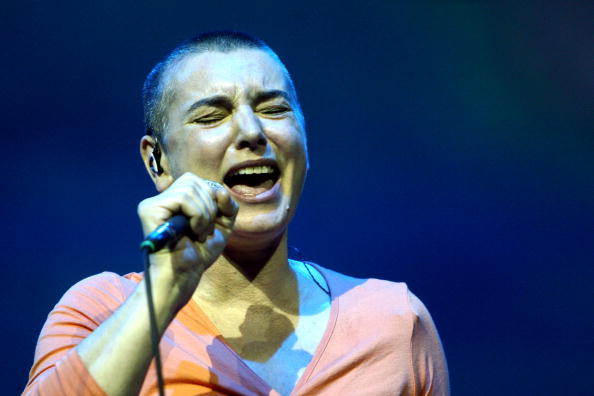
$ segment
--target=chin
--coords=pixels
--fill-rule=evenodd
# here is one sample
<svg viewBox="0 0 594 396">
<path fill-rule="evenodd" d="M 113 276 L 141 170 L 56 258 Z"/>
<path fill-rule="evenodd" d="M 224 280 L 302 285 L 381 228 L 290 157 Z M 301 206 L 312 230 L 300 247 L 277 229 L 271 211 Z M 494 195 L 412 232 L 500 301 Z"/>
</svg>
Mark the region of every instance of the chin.
<svg viewBox="0 0 594 396">
<path fill-rule="evenodd" d="M 252 215 L 242 214 L 240 210 L 235 223 L 234 229 L 229 242 L 243 240 L 255 242 L 257 240 L 261 241 L 265 243 L 268 241 L 272 243 L 280 238 L 287 229 L 290 218 L 286 213 L 271 213 L 256 215 Z"/>
</svg>

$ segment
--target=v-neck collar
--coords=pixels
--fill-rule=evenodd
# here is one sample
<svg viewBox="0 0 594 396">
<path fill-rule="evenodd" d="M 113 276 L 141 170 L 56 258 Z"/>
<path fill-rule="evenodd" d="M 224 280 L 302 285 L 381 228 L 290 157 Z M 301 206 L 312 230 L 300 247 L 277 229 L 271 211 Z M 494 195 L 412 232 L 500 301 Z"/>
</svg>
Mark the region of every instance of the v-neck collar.
<svg viewBox="0 0 594 396">
<path fill-rule="evenodd" d="M 196 302 L 191 298 L 188 303 L 182 309 L 177 316 L 176 319 L 183 323 L 187 328 L 192 328 L 198 325 L 205 328 L 215 339 L 219 339 L 229 353 L 233 355 L 242 367 L 259 383 L 266 389 L 272 390 L 274 395 L 280 395 L 278 391 L 271 386 L 251 368 L 247 365 L 243 358 L 230 346 L 221 334 L 221 333 Z M 333 286 L 322 267 L 308 261 L 308 264 L 313 266 L 323 277 L 328 287 L 331 306 L 326 328 L 312 356 L 310 361 L 289 395 L 296 395 L 299 390 L 308 380 L 314 372 L 316 367 L 328 345 L 333 334 L 337 320 L 339 311 L 339 298 L 334 294 Z"/>
<path fill-rule="evenodd" d="M 334 288 L 325 272 L 317 265 L 308 261 L 306 265 L 311 265 L 321 274 L 325 281 L 328 288 L 331 307 L 325 330 L 320 341 L 317 346 L 313 355 L 310 361 L 290 394 L 293 395 L 306 383 L 313 373 L 325 351 L 333 334 L 338 316 L 339 310 L 339 300 L 335 294 Z"/>
</svg>

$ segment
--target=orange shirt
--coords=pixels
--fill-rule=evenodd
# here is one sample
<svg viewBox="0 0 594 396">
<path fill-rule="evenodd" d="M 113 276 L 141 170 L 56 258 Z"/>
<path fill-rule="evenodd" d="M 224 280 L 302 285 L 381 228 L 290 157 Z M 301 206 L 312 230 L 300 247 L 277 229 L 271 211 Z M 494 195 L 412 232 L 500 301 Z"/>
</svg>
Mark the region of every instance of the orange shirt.
<svg viewBox="0 0 594 396">
<path fill-rule="evenodd" d="M 326 280 L 331 292 L 331 311 L 326 330 L 312 358 L 291 394 L 295 396 L 312 395 L 449 395 L 446 359 L 436 329 L 426 308 L 407 288 L 405 284 L 372 279 L 356 279 L 316 266 Z M 142 275 L 134 273 L 125 276 L 104 272 L 77 283 L 66 293 L 49 315 L 40 335 L 28 384 L 22 395 L 105 395 L 86 369 L 75 349 L 76 345 L 112 314 L 126 299 L 142 279 Z M 276 391 L 251 370 L 244 362 L 224 341 L 217 330 L 194 301 L 190 300 L 179 312 L 166 331 L 160 342 L 166 392 L 169 396 L 204 395 L 279 395 Z M 140 393 L 142 395 L 157 395 L 156 376 L 151 364 Z"/>
</svg>

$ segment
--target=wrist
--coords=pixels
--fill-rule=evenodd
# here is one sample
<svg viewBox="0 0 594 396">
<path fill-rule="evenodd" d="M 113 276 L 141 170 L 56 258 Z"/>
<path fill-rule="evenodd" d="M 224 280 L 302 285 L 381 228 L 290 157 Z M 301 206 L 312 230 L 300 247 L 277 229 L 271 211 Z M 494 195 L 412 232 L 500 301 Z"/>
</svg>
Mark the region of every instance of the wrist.
<svg viewBox="0 0 594 396">
<path fill-rule="evenodd" d="M 159 318 L 159 324 L 164 320 L 168 324 L 175 316 L 180 309 L 186 304 L 193 294 L 198 283 L 199 279 L 193 279 L 197 275 L 184 273 L 180 274 L 173 271 L 173 266 L 171 262 L 171 256 L 167 254 L 162 254 L 161 257 L 151 257 L 151 263 L 150 270 L 153 300 L 156 313 Z M 142 286 L 146 291 L 146 285 Z M 159 253 L 152 255 L 159 256 Z"/>
</svg>

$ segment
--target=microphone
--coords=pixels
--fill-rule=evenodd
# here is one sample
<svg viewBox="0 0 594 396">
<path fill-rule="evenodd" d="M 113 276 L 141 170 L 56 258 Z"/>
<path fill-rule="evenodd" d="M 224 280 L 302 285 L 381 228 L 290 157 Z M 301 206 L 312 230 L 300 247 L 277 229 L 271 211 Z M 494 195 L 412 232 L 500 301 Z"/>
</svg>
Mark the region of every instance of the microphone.
<svg viewBox="0 0 594 396">
<path fill-rule="evenodd" d="M 187 218 L 182 215 L 175 215 L 166 222 L 157 227 L 154 231 L 150 233 L 140 245 L 140 249 L 146 249 L 151 253 L 156 252 L 167 246 L 175 244 L 189 229 L 189 223 Z"/>
</svg>

